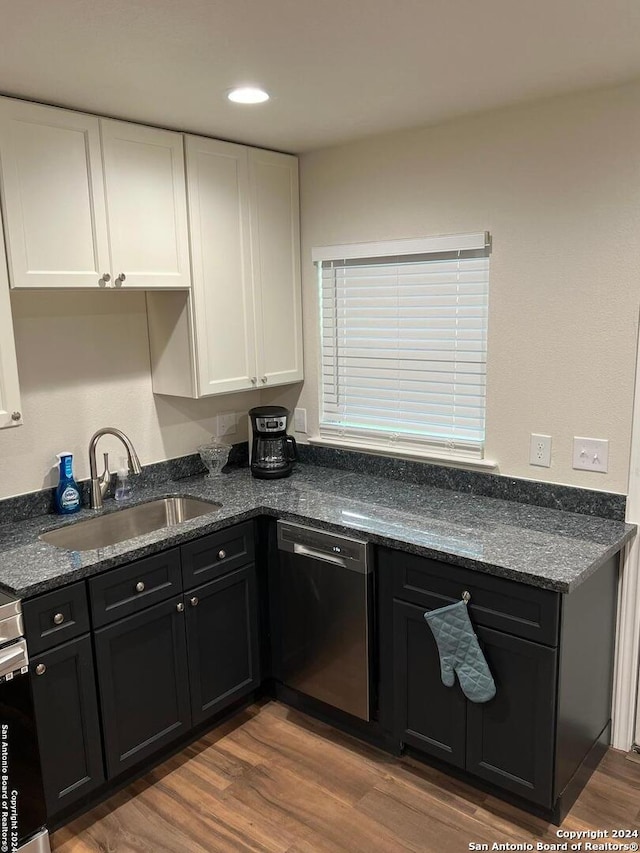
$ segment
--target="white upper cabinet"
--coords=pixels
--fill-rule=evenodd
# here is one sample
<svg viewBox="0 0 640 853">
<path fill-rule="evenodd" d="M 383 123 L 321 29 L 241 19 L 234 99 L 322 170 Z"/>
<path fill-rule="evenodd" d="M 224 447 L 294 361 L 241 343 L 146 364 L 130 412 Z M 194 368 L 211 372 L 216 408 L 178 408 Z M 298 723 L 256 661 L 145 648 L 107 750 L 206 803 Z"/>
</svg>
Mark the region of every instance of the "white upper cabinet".
<svg viewBox="0 0 640 853">
<path fill-rule="evenodd" d="M 0 97 L 0 169 L 11 287 L 18 288 L 76 288 L 110 287 L 179 289 L 190 287 L 190 273 L 182 134 L 130 123 L 101 119 L 86 114 Z"/>
<path fill-rule="evenodd" d="M 19 426 L 22 422 L 22 415 L 20 409 L 20 397 L 13 328 L 8 283 L 7 268 L 5 260 L 2 224 L 0 220 L 0 428 Z"/>
<path fill-rule="evenodd" d="M 257 376 L 249 219 L 249 179 L 246 147 L 199 137 L 188 136 L 186 142 L 189 207 L 193 269 L 193 308 L 196 341 L 198 392 L 201 396 L 247 389 Z"/>
<path fill-rule="evenodd" d="M 8 259 L 11 284 L 16 288 L 49 288 L 98 287 L 110 267 L 106 223 L 99 123 L 97 118 L 83 114 L 11 99 L 0 99 L 0 168 Z"/>
<path fill-rule="evenodd" d="M 111 253 L 111 269 L 116 287 L 151 289 L 156 288 L 188 288 L 190 284 L 189 250 L 183 144 L 182 134 L 130 123 L 100 119 L 106 194 L 108 229 Z"/>
<path fill-rule="evenodd" d="M 298 158 L 190 135 L 186 139 L 187 176 L 193 280 L 193 288 L 189 299 L 178 295 L 149 293 L 147 299 L 154 389 L 155 393 L 197 397 L 289 383 L 302 380 L 301 290 L 299 248 Z"/>
<path fill-rule="evenodd" d="M 284 384 L 303 380 L 302 351 L 298 169 L 298 158 L 274 152 L 250 148 L 249 157 L 251 195 L 251 230 L 259 377 L 260 384 L 267 386 Z"/>
</svg>

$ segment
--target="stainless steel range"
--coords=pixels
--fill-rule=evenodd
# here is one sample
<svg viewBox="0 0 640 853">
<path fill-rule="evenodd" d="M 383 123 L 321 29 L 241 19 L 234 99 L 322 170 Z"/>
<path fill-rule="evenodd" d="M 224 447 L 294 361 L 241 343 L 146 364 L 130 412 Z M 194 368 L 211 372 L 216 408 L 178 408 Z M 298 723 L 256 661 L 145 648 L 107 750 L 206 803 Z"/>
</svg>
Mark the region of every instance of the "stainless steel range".
<svg viewBox="0 0 640 853">
<path fill-rule="evenodd" d="M 30 678 L 27 648 L 23 633 L 21 601 L 0 592 L 0 850 L 24 853 L 50 853 L 49 836 L 45 827 L 46 813 Z"/>
</svg>

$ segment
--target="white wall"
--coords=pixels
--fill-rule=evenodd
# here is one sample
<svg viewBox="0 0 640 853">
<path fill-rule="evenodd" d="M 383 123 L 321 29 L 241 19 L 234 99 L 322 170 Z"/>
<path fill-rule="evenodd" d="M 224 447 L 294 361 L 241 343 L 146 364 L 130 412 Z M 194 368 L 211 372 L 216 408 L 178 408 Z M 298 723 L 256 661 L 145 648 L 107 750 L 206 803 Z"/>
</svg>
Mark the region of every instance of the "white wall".
<svg viewBox="0 0 640 853">
<path fill-rule="evenodd" d="M 492 233 L 488 355 L 487 457 L 497 461 L 502 474 L 626 493 L 627 484 L 640 281 L 640 83 L 473 116 L 432 127 L 385 135 L 301 156 L 302 250 L 306 379 L 299 403 L 307 409 L 310 434 L 318 429 L 318 328 L 316 282 L 310 258 L 312 246 L 350 242 L 487 230 Z M 609 474 L 578 472 L 570 467 L 573 435 L 610 439 Z M 547 433 L 553 436 L 553 461 L 550 470 L 528 465 L 529 433 Z M 268 400 L 296 404 L 297 390 L 272 392 Z"/>
<path fill-rule="evenodd" d="M 428 128 L 385 135 L 304 155 L 301 159 L 302 247 L 306 384 L 269 392 L 232 395 L 201 402 L 152 395 L 143 293 L 15 292 L 12 297 L 25 426 L 0 432 L 0 498 L 55 483 L 51 469 L 55 453 L 68 448 L 76 454 L 76 475 L 86 478 L 88 439 L 99 426 L 117 425 L 130 435 L 144 464 L 190 452 L 214 431 L 217 411 L 243 412 L 262 401 L 307 407 L 311 432 L 317 428 L 317 336 L 316 285 L 310 258 L 313 245 L 481 230 L 492 232 L 488 374 L 487 456 L 498 461 L 500 473 L 626 492 L 638 310 L 640 299 L 640 83 L 479 115 Z M 610 438 L 610 469 L 607 476 L 571 470 L 571 441 L 573 434 Z M 528 466 L 528 444 L 531 431 L 553 435 L 553 466 L 549 469 Z M 235 438 L 246 438 L 245 418 Z M 120 448 L 105 441 L 117 461 Z"/>
<path fill-rule="evenodd" d="M 22 397 L 23 426 L 0 431 L 0 498 L 56 484 L 55 453 L 69 449 L 75 454 L 75 473 L 78 478 L 88 478 L 88 442 L 95 429 L 108 425 L 122 428 L 131 439 L 143 464 L 194 452 L 197 445 L 207 441 L 216 429 L 215 415 L 219 412 L 245 412 L 259 401 L 259 391 L 199 401 L 152 395 L 144 293 L 80 292 L 33 292 L 13 292 L 11 296 Z M 110 464 L 113 471 L 124 452 L 118 440 L 103 438 L 97 451 L 111 451 Z M 242 418 L 232 442 L 247 439 L 246 418 Z"/>
</svg>

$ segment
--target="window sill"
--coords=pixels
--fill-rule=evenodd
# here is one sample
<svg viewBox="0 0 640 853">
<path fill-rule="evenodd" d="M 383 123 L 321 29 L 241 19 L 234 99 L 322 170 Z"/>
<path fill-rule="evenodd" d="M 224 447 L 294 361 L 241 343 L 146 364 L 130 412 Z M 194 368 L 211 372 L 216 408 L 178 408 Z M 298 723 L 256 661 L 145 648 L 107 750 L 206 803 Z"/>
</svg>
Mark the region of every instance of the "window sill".
<svg viewBox="0 0 640 853">
<path fill-rule="evenodd" d="M 391 451 L 388 445 L 365 445 L 350 441 L 345 441 L 338 439 L 315 436 L 308 439 L 310 445 L 324 446 L 339 449 L 349 450 L 377 455 L 424 462 L 429 463 L 443 464 L 458 468 L 464 468 L 473 470 L 497 471 L 498 463 L 490 460 L 444 454 L 426 450 L 414 451 L 404 448 L 398 448 Z"/>
</svg>

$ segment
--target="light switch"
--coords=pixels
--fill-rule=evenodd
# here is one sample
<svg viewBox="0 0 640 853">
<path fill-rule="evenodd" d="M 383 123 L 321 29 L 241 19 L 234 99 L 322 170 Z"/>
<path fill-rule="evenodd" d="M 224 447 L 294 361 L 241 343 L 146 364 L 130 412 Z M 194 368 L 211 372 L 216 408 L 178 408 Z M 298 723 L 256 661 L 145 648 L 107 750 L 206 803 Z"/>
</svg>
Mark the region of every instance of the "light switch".
<svg viewBox="0 0 640 853">
<path fill-rule="evenodd" d="M 573 458 L 573 469 L 593 471 L 604 473 L 608 472 L 608 440 L 579 437 L 574 437 Z"/>
</svg>

